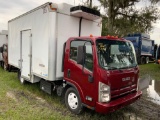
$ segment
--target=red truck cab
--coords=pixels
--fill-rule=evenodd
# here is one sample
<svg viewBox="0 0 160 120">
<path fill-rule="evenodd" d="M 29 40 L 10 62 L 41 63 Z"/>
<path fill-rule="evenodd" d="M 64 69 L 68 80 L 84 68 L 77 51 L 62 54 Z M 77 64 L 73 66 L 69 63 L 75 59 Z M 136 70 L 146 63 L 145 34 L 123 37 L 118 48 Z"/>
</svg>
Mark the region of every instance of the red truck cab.
<svg viewBox="0 0 160 120">
<path fill-rule="evenodd" d="M 65 102 L 67 107 L 74 113 L 79 114 L 83 106 L 105 114 L 116 110 L 132 103 L 141 97 L 142 92 L 137 89 L 139 74 L 139 69 L 137 65 L 134 48 L 131 42 L 124 39 L 113 37 L 95 37 L 92 36 L 88 37 L 81 37 L 71 38 L 67 41 L 65 45 L 64 56 L 64 79 L 66 82 L 66 87 Z"/>
</svg>

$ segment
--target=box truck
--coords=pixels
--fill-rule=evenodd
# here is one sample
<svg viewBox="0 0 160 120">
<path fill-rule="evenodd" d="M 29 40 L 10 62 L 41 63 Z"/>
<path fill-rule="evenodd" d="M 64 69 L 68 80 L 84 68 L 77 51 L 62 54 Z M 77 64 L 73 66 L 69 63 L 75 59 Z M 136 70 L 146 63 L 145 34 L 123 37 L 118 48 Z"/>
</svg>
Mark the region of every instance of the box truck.
<svg viewBox="0 0 160 120">
<path fill-rule="evenodd" d="M 3 62 L 4 63 L 2 52 L 3 54 L 3 48 L 4 44 L 7 44 L 8 38 L 8 31 L 6 30 L 2 30 L 0 33 L 0 66 L 4 67 L 3 66 Z"/>
<path fill-rule="evenodd" d="M 82 6 L 72 6 L 65 3 L 60 4 L 52 3 L 46 3 L 22 15 L 13 19 L 8 22 L 9 34 L 8 52 L 9 56 L 9 64 L 19 69 L 18 74 L 19 81 L 23 84 L 27 81 L 33 83 L 40 82 L 40 88 L 49 94 L 56 90 L 57 95 L 62 97 L 68 109 L 75 114 L 79 114 L 84 106 L 101 113 L 106 113 L 111 112 L 130 104 L 140 98 L 142 92 L 137 89 L 139 70 L 136 61 L 134 49 L 132 43 L 123 39 L 112 37 L 101 37 L 101 19 L 100 14 L 98 11 Z"/>
<path fill-rule="evenodd" d="M 154 40 L 151 40 L 149 35 L 147 34 L 140 33 L 136 33 L 134 34 L 129 34 L 128 36 L 124 37 L 125 39 L 129 40 L 133 43 L 136 53 L 137 60 L 139 64 L 146 64 L 150 62 L 148 61 L 152 61 L 156 58 L 153 57 L 155 56 L 154 53 Z"/>
</svg>

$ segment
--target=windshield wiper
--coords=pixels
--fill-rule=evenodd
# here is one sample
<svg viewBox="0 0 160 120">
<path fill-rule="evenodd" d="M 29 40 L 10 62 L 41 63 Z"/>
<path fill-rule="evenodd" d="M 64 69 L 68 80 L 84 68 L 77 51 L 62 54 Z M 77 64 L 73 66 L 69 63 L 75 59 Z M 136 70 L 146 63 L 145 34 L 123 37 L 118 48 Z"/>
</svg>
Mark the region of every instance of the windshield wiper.
<svg viewBox="0 0 160 120">
<path fill-rule="evenodd" d="M 112 70 L 116 69 L 121 70 L 119 68 L 115 67 L 113 67 L 108 65 L 103 67 L 108 67 L 108 69 L 112 69 Z"/>
<path fill-rule="evenodd" d="M 136 64 L 133 65 L 127 66 L 120 68 L 123 69 L 135 67 L 139 66 Z"/>
</svg>

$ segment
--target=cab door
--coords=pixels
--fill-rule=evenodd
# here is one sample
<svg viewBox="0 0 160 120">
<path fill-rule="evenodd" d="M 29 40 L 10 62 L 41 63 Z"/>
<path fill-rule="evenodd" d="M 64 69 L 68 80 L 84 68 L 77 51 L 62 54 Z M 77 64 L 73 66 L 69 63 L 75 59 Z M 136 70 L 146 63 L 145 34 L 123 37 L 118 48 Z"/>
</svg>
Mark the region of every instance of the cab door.
<svg viewBox="0 0 160 120">
<path fill-rule="evenodd" d="M 65 70 L 67 70 L 66 73 L 67 73 L 66 77 L 72 81 L 74 84 L 74 82 L 80 87 L 82 92 L 83 92 L 84 97 L 85 101 L 84 99 L 85 104 L 89 105 L 90 106 L 94 106 L 95 104 L 95 83 L 89 81 L 90 76 L 94 77 L 93 76 L 94 74 L 93 67 L 94 63 L 93 58 L 93 53 L 92 44 L 90 42 L 86 42 L 85 40 L 74 40 L 70 42 L 70 49 L 68 58 L 68 62 L 67 62 Z M 77 54 L 78 46 L 83 46 L 85 43 L 86 49 L 86 57 L 84 67 L 82 66 L 84 65 L 77 64 Z"/>
</svg>

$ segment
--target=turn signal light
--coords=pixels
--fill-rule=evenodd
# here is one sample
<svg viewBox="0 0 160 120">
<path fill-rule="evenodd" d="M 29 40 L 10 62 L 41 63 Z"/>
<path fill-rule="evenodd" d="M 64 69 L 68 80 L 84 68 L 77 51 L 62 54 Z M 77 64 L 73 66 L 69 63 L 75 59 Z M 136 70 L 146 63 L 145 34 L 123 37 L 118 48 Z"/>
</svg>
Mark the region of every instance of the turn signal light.
<svg viewBox="0 0 160 120">
<path fill-rule="evenodd" d="M 50 9 L 56 11 L 57 9 L 58 8 L 53 8 L 51 4 L 50 7 Z"/>
<path fill-rule="evenodd" d="M 110 35 L 107 35 L 107 37 L 110 37 Z"/>
<path fill-rule="evenodd" d="M 112 36 L 108 35 L 105 37 L 110 38 L 118 38 L 118 36 Z"/>
</svg>

